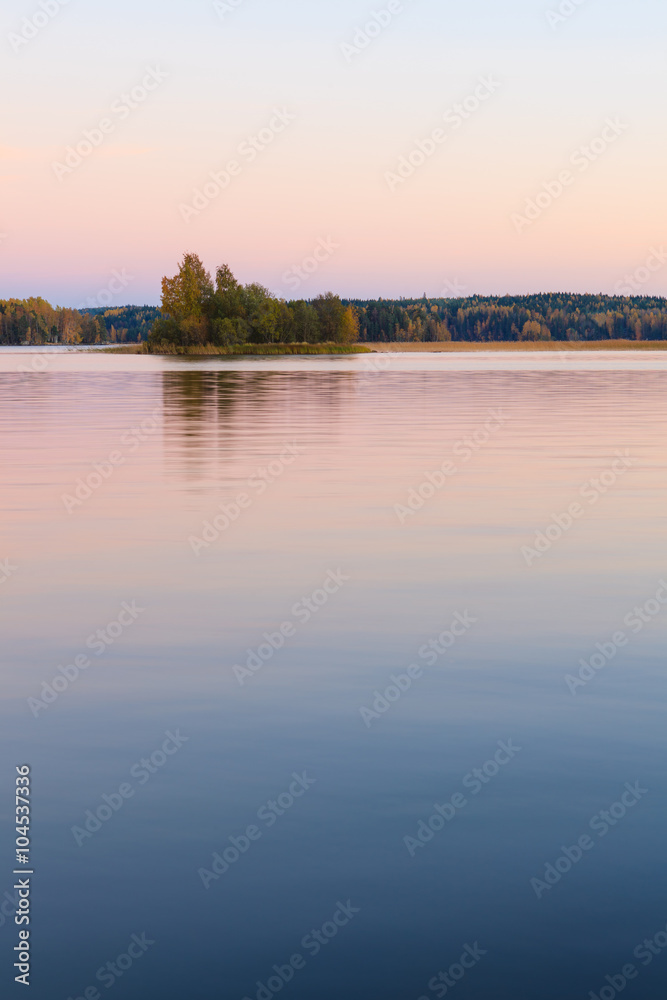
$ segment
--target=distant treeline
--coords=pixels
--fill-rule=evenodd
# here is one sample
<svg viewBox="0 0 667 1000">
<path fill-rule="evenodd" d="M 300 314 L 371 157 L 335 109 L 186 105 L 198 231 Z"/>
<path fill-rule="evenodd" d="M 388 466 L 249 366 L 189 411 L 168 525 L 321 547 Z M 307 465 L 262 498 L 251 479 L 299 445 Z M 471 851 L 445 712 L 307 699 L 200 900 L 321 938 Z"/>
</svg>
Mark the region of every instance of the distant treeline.
<svg viewBox="0 0 667 1000">
<path fill-rule="evenodd" d="M 487 342 L 553 340 L 558 341 L 582 341 L 612 339 L 645 340 L 667 340 L 667 299 L 644 297 L 614 297 L 599 295 L 538 294 L 523 296 L 488 297 L 478 296 L 456 299 L 431 298 L 391 300 L 343 300 L 356 309 L 360 326 L 360 342 L 460 341 Z"/>
<path fill-rule="evenodd" d="M 0 344 L 6 345 L 87 344 L 134 343 L 145 341 L 155 321 L 160 315 L 159 309 L 146 306 L 142 307 L 98 308 L 79 310 L 52 306 L 42 298 L 32 298 L 24 300 L 0 300 Z"/>
<path fill-rule="evenodd" d="M 87 315 L 95 320 L 102 320 L 108 330 L 110 343 L 134 343 L 146 341 L 154 324 L 160 318 L 161 314 L 159 307 L 145 306 L 127 306 L 116 308 L 94 308 L 81 310 L 83 317 Z"/>
<path fill-rule="evenodd" d="M 52 306 L 42 298 L 0 300 L 0 345 L 140 343 L 194 345 L 210 343 L 220 346 L 248 343 L 355 343 L 392 342 L 421 342 L 456 341 L 481 342 L 639 340 L 667 340 L 667 299 L 658 297 L 614 297 L 599 295 L 544 294 L 497 297 L 343 300 L 331 292 L 311 300 L 282 301 L 258 284 L 240 285 L 225 265 L 217 269 L 215 284 L 196 255 L 186 255 L 175 278 L 164 278 L 162 308 L 133 306 L 77 310 Z"/>
</svg>

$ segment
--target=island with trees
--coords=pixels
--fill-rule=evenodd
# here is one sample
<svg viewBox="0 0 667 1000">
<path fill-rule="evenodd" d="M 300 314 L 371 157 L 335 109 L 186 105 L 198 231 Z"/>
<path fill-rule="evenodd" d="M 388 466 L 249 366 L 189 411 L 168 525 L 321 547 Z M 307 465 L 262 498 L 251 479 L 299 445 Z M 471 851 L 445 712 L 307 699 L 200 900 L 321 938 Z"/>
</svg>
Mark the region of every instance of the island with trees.
<svg viewBox="0 0 667 1000">
<path fill-rule="evenodd" d="M 300 300 L 285 302 L 257 283 L 241 285 L 226 264 L 217 268 L 214 281 L 196 254 L 188 253 L 184 257 L 175 276 L 162 279 L 161 318 L 155 322 L 145 348 L 149 353 L 267 353 L 345 353 L 363 351 L 357 344 L 359 333 L 358 309 L 331 292 L 317 296 L 312 301 Z"/>
</svg>

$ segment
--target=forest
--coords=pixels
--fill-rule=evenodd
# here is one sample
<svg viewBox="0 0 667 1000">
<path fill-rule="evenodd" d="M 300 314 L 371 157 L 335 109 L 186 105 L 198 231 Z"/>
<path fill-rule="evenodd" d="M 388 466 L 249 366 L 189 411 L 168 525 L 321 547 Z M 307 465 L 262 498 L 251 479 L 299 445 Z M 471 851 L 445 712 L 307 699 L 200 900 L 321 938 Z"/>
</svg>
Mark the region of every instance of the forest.
<svg viewBox="0 0 667 1000">
<path fill-rule="evenodd" d="M 0 300 L 0 345 L 19 345 L 23 344 L 42 345 L 53 344 L 82 345 L 125 343 L 139 343 L 146 340 L 153 325 L 160 314 L 159 309 L 147 306 L 142 307 L 98 308 L 80 310 L 52 306 L 42 298 L 32 298 L 24 300 Z"/>
<path fill-rule="evenodd" d="M 648 340 L 667 340 L 667 299 L 644 296 L 632 298 L 563 293 L 497 297 L 476 296 L 454 299 L 432 298 L 389 300 L 347 300 L 355 309 L 359 318 L 361 343 L 382 342 L 435 342 L 440 341 L 497 342 L 553 340 L 558 341 L 595 341 L 609 339 Z"/>
</svg>

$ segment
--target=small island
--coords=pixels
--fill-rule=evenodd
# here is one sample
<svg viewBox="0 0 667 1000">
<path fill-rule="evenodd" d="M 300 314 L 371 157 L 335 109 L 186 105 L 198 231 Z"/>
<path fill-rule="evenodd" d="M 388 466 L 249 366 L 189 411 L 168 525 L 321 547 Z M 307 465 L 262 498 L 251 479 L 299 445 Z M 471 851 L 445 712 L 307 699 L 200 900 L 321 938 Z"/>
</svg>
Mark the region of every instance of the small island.
<svg viewBox="0 0 667 1000">
<path fill-rule="evenodd" d="M 162 278 L 161 316 L 155 323 L 141 352 L 153 354 L 233 355 L 361 353 L 369 350 L 357 344 L 359 336 L 359 317 L 356 309 L 331 292 L 321 295 L 310 301 L 300 300 L 288 302 L 275 296 L 261 284 L 253 283 L 244 286 L 237 281 L 228 265 L 217 267 L 214 282 L 197 254 L 189 253 L 184 256 L 176 276 Z"/>
</svg>

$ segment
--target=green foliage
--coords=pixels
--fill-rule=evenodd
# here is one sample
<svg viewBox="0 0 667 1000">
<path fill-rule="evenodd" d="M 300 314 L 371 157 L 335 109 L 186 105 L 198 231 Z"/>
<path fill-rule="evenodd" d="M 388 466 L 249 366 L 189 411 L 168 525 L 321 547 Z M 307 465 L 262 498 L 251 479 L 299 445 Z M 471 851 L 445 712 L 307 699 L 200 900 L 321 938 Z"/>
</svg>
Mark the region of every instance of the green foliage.
<svg viewBox="0 0 667 1000">
<path fill-rule="evenodd" d="M 226 264 L 216 270 L 215 286 L 197 255 L 187 253 L 179 267 L 178 275 L 162 280 L 162 318 L 155 323 L 150 335 L 150 346 L 194 348 L 208 344 L 224 350 L 238 345 L 315 344 L 321 343 L 354 344 L 358 338 L 359 326 L 356 310 L 351 304 L 345 305 L 332 293 L 320 296 L 311 303 L 303 300 L 288 303 L 278 298 L 260 284 L 254 283 L 243 286 L 236 279 Z"/>
<path fill-rule="evenodd" d="M 338 338 L 338 332 L 342 325 L 345 308 L 340 299 L 330 292 L 314 299 L 312 304 L 318 317 L 321 339 L 330 342 L 336 342 Z"/>
<path fill-rule="evenodd" d="M 320 325 L 318 313 L 312 304 L 302 300 L 290 303 L 291 319 L 292 325 L 288 342 L 306 343 L 313 344 L 318 342 L 320 335 Z"/>
<path fill-rule="evenodd" d="M 199 320 L 205 316 L 214 293 L 214 289 L 210 274 L 205 269 L 197 255 L 188 252 L 179 266 L 179 273 L 171 279 L 164 277 L 162 281 L 162 310 L 165 315 L 178 321 Z"/>
</svg>

